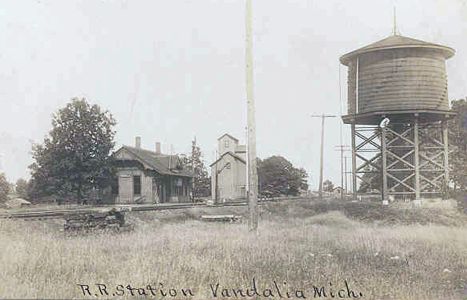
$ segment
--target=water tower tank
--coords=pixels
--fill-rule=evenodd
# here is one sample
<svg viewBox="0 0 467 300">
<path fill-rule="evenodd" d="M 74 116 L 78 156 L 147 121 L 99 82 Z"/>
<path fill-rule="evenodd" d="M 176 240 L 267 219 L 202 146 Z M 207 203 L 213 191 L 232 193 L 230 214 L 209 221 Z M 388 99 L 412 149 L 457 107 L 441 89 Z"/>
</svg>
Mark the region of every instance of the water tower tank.
<svg viewBox="0 0 467 300">
<path fill-rule="evenodd" d="M 404 112 L 411 113 L 419 111 L 423 113 L 449 111 L 445 60 L 453 56 L 455 51 L 451 48 L 398 35 L 394 35 L 382 40 L 346 54 L 340 58 L 341 63 L 348 66 L 348 115 L 360 114 L 368 116 L 394 113 L 399 114 Z M 362 118 L 362 123 L 370 123 L 375 122 L 376 118 Z"/>
</svg>

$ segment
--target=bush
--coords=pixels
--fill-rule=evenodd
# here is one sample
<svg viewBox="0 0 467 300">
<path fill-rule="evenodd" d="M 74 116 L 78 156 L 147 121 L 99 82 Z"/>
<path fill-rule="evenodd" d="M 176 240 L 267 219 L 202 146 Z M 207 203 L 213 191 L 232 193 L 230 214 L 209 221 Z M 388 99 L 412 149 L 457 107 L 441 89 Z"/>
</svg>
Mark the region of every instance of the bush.
<svg viewBox="0 0 467 300">
<path fill-rule="evenodd" d="M 458 192 L 454 195 L 454 199 L 455 197 L 457 203 L 457 207 L 459 210 L 460 211 L 466 214 L 467 214 L 467 192 L 463 191 L 464 192 Z"/>
<path fill-rule="evenodd" d="M 0 173 L 0 202 L 6 202 L 4 201 L 8 200 L 8 195 L 10 191 L 10 185 L 7 180 L 4 173 Z"/>
</svg>

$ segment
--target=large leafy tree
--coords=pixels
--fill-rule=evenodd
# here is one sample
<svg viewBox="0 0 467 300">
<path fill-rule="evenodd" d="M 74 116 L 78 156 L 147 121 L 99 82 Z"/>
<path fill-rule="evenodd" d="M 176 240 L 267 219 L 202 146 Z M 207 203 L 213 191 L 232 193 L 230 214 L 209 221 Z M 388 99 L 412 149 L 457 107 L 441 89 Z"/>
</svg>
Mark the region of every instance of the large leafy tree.
<svg viewBox="0 0 467 300">
<path fill-rule="evenodd" d="M 295 168 L 290 161 L 281 156 L 272 156 L 263 160 L 258 160 L 258 166 L 259 188 L 260 194 L 264 196 L 271 196 L 273 197 L 283 195 L 298 195 L 300 191 L 308 189 L 307 178 L 308 176 L 306 172 L 303 168 Z"/>
<path fill-rule="evenodd" d="M 194 174 L 193 191 L 193 198 L 201 197 L 205 197 L 210 195 L 211 188 L 210 185 L 210 179 L 206 168 L 203 161 L 202 153 L 200 148 L 197 144 L 196 138 L 193 139 L 192 144 L 191 155 L 187 157 L 187 161 L 186 166 L 192 170 Z"/>
<path fill-rule="evenodd" d="M 86 203 L 90 192 L 108 186 L 111 176 L 111 170 L 110 153 L 114 146 L 114 138 L 115 132 L 113 128 L 116 123 L 109 111 L 104 111 L 97 105 L 91 105 L 84 99 L 73 98 L 71 102 L 54 114 L 52 122 L 52 129 L 44 140 L 42 144 L 33 146 L 32 154 L 35 161 L 30 167 L 32 172 L 32 194 L 41 195 L 57 195 L 58 197 L 75 199 L 79 203 Z"/>
<path fill-rule="evenodd" d="M 8 200 L 8 195 L 10 191 L 10 185 L 5 176 L 3 173 L 0 173 L 0 201 L 2 202 L 6 202 L 4 201 Z"/>
<path fill-rule="evenodd" d="M 24 199 L 28 199 L 28 183 L 25 179 L 21 178 L 19 178 L 16 182 L 15 187 L 16 193 L 19 197 Z"/>
<path fill-rule="evenodd" d="M 463 191 L 467 191 L 467 98 L 465 99 L 456 100 L 451 102 L 452 110 L 458 114 L 454 118 L 449 121 L 450 138 L 449 142 L 452 150 L 453 151 L 450 156 L 450 165 L 451 173 L 450 171 L 451 178 L 455 185 L 456 189 Z"/>
<path fill-rule="evenodd" d="M 362 176 L 362 180 L 358 189 L 359 194 L 360 193 L 364 193 L 371 192 L 375 190 L 380 188 L 382 184 L 382 176 L 380 171 L 374 167 L 369 167 L 368 165 L 365 169 L 366 174 L 365 172 Z M 380 166 L 381 166 L 381 159 L 377 158 L 374 163 L 375 165 Z M 389 178 L 387 182 L 391 185 L 393 184 L 393 180 Z"/>
<path fill-rule="evenodd" d="M 332 192 L 334 188 L 334 184 L 329 180 L 325 180 L 323 183 L 323 191 L 328 192 Z"/>
</svg>

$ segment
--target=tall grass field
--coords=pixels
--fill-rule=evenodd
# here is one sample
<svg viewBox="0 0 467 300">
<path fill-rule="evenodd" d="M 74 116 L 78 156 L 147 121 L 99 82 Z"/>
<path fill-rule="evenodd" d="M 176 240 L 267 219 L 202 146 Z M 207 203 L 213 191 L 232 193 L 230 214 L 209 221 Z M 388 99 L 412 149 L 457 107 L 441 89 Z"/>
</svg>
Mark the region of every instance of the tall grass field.
<svg viewBox="0 0 467 300">
<path fill-rule="evenodd" d="M 380 204 L 350 203 L 311 203 L 308 199 L 261 206 L 261 215 L 258 233 L 248 232 L 246 223 L 204 223 L 198 218 L 204 214 L 232 213 L 247 216 L 246 208 L 202 208 L 165 212 L 128 212 L 125 220 L 133 226 L 133 230 L 126 232 L 98 232 L 71 234 L 62 231 L 63 222 L 59 220 L 27 221 L 19 220 L 0 220 L 0 298 L 95 299 L 386 299 L 467 299 L 467 237 L 466 216 L 451 208 L 439 207 L 416 208 L 404 207 L 381 208 Z"/>
</svg>

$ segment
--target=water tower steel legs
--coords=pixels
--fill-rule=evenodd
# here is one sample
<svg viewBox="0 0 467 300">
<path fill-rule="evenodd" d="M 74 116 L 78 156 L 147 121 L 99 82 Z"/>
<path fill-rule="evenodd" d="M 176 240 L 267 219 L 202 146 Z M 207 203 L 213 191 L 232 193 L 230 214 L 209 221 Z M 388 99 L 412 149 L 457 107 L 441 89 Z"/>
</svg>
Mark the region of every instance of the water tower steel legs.
<svg viewBox="0 0 467 300">
<path fill-rule="evenodd" d="M 449 170 L 449 153 L 448 132 L 448 124 L 447 120 L 442 121 L 443 139 L 444 164 L 445 168 L 444 182 L 445 192 L 444 190 L 445 195 L 444 195 L 447 199 L 448 194 L 448 190 L 450 177 Z"/>
<path fill-rule="evenodd" d="M 354 198 L 357 197 L 358 184 L 357 179 L 369 185 L 369 190 L 373 190 L 375 188 L 381 191 L 380 186 L 373 186 L 372 179 L 376 173 L 381 173 L 381 166 L 377 164 L 382 162 L 377 160 L 381 157 L 380 134 L 376 126 L 360 126 L 352 125 L 352 171 Z M 357 164 L 357 159 L 363 163 Z"/>
<path fill-rule="evenodd" d="M 368 190 L 376 189 L 381 192 L 382 200 L 388 200 L 389 195 L 418 200 L 427 195 L 441 195 L 446 193 L 449 180 L 449 158 L 447 121 L 427 123 L 421 123 L 417 117 L 411 123 L 392 123 L 387 127 L 383 129 L 373 126 L 351 124 L 352 150 L 352 172 L 354 199 L 357 198 L 358 180 L 368 185 Z M 376 180 L 377 176 L 381 176 L 380 181 Z M 375 187 L 375 182 L 379 182 Z"/>
<path fill-rule="evenodd" d="M 420 177 L 419 148 L 420 145 L 419 140 L 419 126 L 418 117 L 415 117 L 414 126 L 414 131 L 413 136 L 414 140 L 413 145 L 414 143 L 414 160 L 415 182 L 415 200 L 419 200 L 420 198 Z"/>
<path fill-rule="evenodd" d="M 382 178 L 382 188 L 381 186 L 382 193 L 382 197 L 383 203 L 387 201 L 388 201 L 388 191 L 387 170 L 387 146 L 386 141 L 387 139 L 386 128 L 382 128 L 381 131 L 381 148 L 382 166 L 381 170 Z"/>
<path fill-rule="evenodd" d="M 446 195 L 449 178 L 449 166 L 448 157 L 449 151 L 448 146 L 447 127 L 446 120 L 443 120 L 440 124 L 436 123 L 426 124 L 418 131 L 421 137 L 420 142 L 420 151 L 419 155 L 420 161 L 420 180 L 422 181 L 420 189 L 422 194 L 441 194 Z"/>
<path fill-rule="evenodd" d="M 356 158 L 356 127 L 355 123 L 351 123 L 351 134 L 352 142 L 351 140 L 352 156 L 352 184 L 353 200 L 357 200 L 357 180 L 356 163 L 357 165 Z"/>
</svg>

